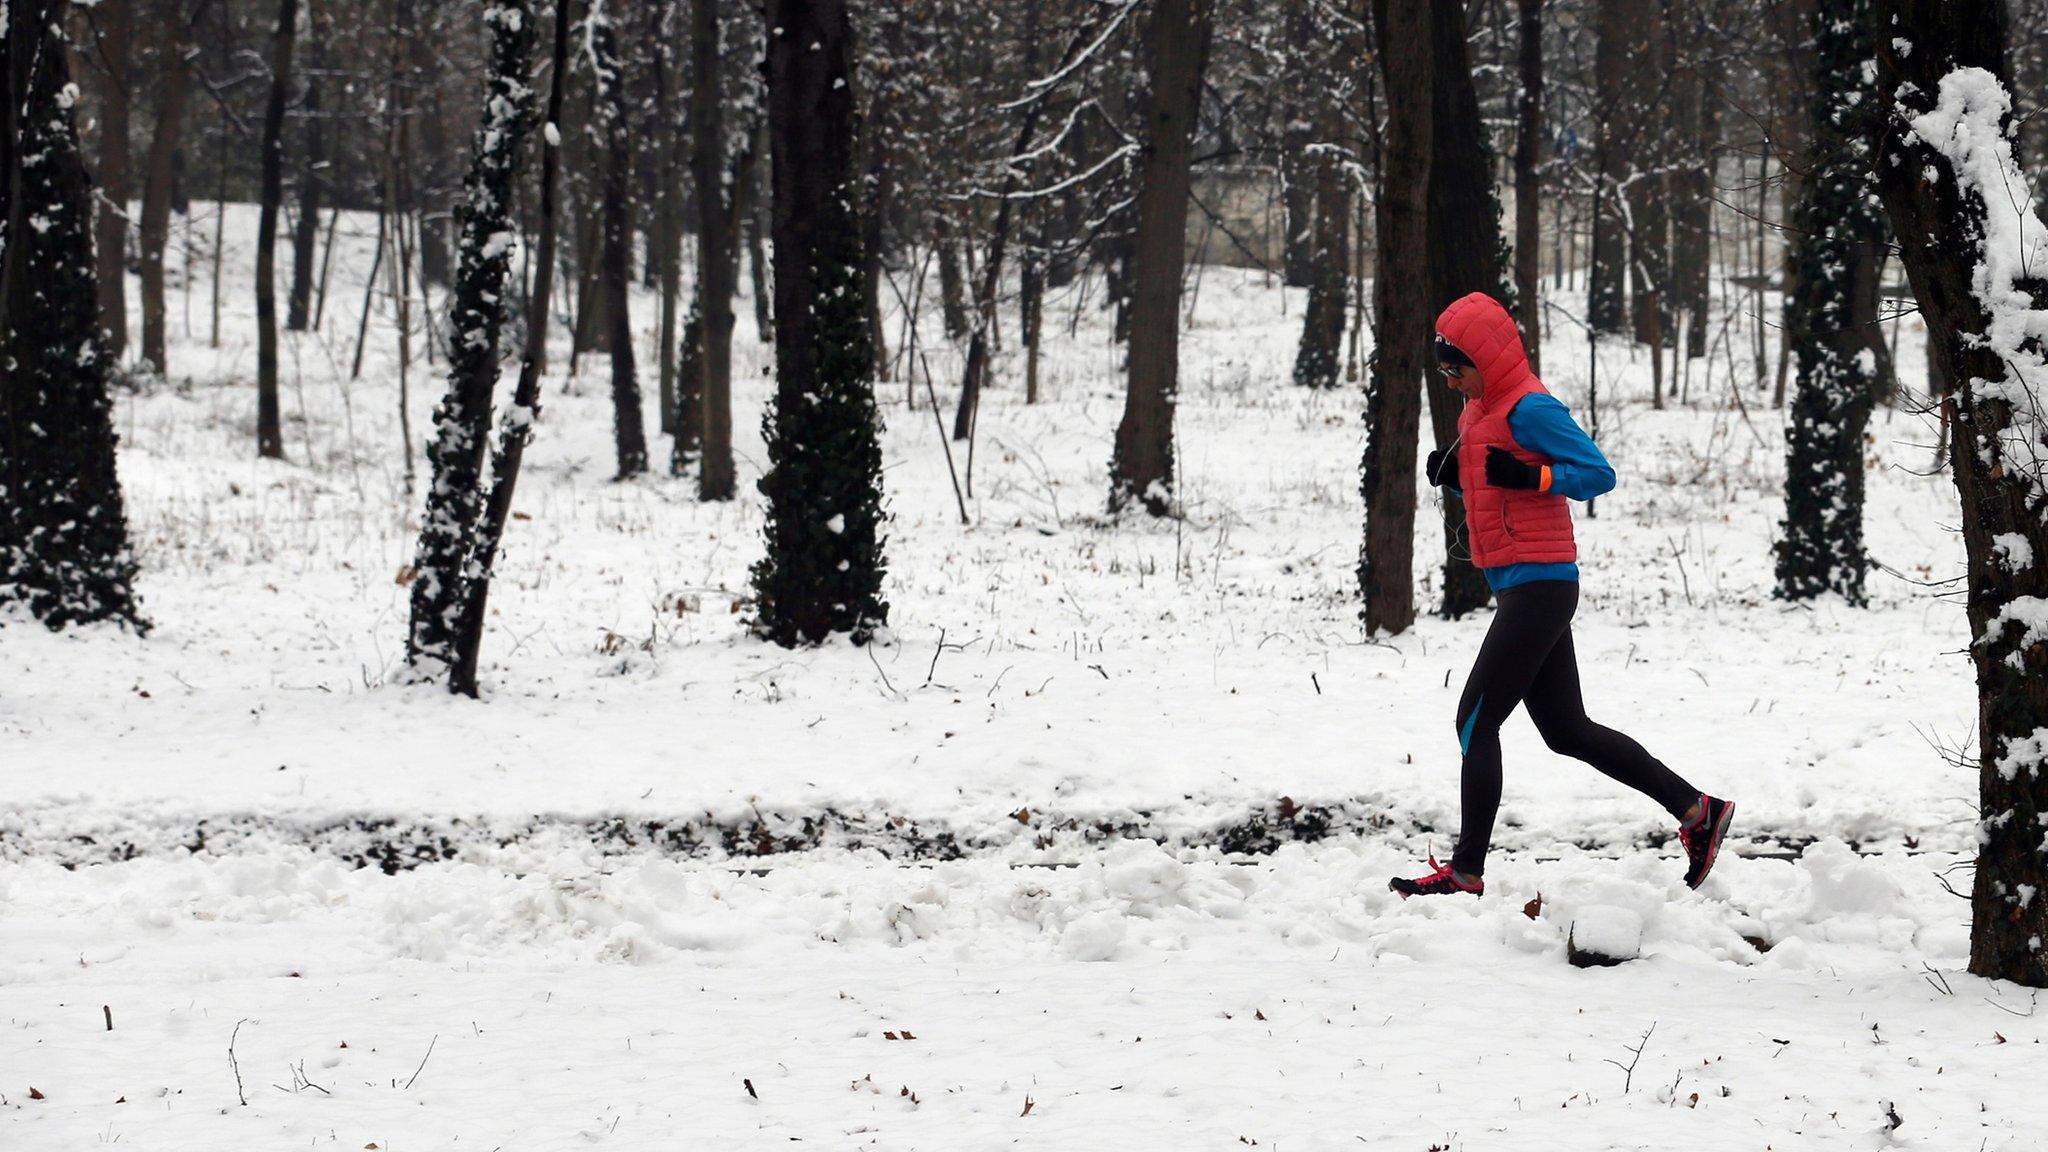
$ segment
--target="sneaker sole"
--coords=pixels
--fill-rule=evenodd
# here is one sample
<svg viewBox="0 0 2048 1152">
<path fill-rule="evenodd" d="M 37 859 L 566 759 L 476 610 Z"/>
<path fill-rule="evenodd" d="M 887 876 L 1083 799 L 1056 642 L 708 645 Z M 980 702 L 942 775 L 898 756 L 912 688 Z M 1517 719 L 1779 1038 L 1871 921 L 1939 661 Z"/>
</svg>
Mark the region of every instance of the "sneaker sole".
<svg viewBox="0 0 2048 1152">
<path fill-rule="evenodd" d="M 1697 890 L 1710 874 L 1718 856 L 1718 852 L 1734 813 L 1736 805 L 1729 801 L 1725 805 L 1719 818 L 1716 822 L 1708 848 L 1706 859 L 1699 876 L 1689 884 L 1689 888 Z"/>
</svg>

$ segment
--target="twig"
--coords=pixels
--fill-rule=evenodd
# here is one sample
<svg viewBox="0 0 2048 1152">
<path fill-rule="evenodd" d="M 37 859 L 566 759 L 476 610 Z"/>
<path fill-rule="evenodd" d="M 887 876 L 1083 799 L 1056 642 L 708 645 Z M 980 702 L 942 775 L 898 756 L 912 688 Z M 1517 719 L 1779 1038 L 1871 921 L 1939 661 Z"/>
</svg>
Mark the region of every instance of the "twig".
<svg viewBox="0 0 2048 1152">
<path fill-rule="evenodd" d="M 1624 1070 L 1625 1075 L 1624 1095 L 1631 1090 L 1633 1073 L 1657 1024 L 1653 1021 L 1636 1046 L 1623 1046 L 1633 1054 L 1632 1059 L 1625 1065 L 1611 1058 L 1604 1061 Z"/>
<path fill-rule="evenodd" d="M 925 382 L 929 400 L 940 435 L 940 439 L 945 456 L 963 526 L 971 526 L 972 522 L 965 504 L 958 475 L 950 449 L 950 441 L 937 402 L 928 363 L 921 349 L 918 353 L 919 361 L 924 370 Z"/>
<path fill-rule="evenodd" d="M 425 1066 L 438 1039 L 438 1033 L 430 1041 L 429 1047 L 420 1064 L 404 1086 L 404 1090 L 409 1090 Z"/>
<path fill-rule="evenodd" d="M 244 1090 L 238 1062 L 235 1052 L 235 1045 L 240 1028 L 247 1018 L 238 1021 L 232 1032 L 228 1054 L 232 1071 L 235 1079 L 240 1105 L 246 1107 L 248 1103 Z"/>
</svg>

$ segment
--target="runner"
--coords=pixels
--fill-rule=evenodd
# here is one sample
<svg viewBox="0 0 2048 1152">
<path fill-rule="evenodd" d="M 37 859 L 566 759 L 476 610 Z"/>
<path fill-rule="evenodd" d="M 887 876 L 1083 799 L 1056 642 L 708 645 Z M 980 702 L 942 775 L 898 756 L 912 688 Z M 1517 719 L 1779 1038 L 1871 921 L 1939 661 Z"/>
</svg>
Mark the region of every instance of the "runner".
<svg viewBox="0 0 2048 1152">
<path fill-rule="evenodd" d="M 1735 805 L 1699 791 L 1628 736 L 1593 722 L 1585 715 L 1570 625 L 1579 599 L 1577 557 L 1567 500 L 1590 500 L 1614 488 L 1615 472 L 1596 446 L 1531 371 L 1515 323 L 1501 305 L 1485 293 L 1473 293 L 1449 305 L 1437 320 L 1435 346 L 1439 370 L 1466 399 L 1452 453 L 1432 451 L 1425 464 L 1430 483 L 1462 492 L 1472 561 L 1484 573 L 1499 606 L 1458 703 L 1456 724 L 1462 759 L 1462 826 L 1450 864 L 1429 860 L 1431 872 L 1416 879 L 1394 878 L 1389 888 L 1407 896 L 1484 893 L 1483 867 L 1502 790 L 1501 725 L 1518 704 L 1524 706 L 1546 744 L 1653 798 L 1677 819 L 1688 862 L 1684 882 L 1696 890 L 1711 870 Z"/>
</svg>

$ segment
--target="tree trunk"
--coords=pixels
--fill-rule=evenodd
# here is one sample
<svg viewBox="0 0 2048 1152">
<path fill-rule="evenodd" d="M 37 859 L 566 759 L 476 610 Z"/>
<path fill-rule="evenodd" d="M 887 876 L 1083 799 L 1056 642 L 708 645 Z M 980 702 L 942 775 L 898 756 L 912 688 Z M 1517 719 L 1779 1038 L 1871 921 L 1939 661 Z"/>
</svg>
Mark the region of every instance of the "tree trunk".
<svg viewBox="0 0 2048 1152">
<path fill-rule="evenodd" d="M 640 394 L 636 375 L 629 298 L 631 271 L 631 185 L 632 137 L 625 83 L 613 23 L 601 0 L 589 14 L 596 86 L 593 96 L 594 112 L 605 153 L 600 212 L 602 233 L 599 274 L 612 386 L 617 480 L 640 476 L 648 467 Z"/>
<path fill-rule="evenodd" d="M 695 382 L 702 407 L 699 497 L 708 501 L 730 500 L 736 493 L 730 389 L 731 342 L 735 323 L 733 304 L 737 278 L 733 207 L 726 188 L 738 182 L 730 180 L 720 84 L 719 0 L 692 0 L 694 85 L 691 110 L 694 139 L 692 159 L 698 209 L 698 262 L 697 297 L 692 318 L 698 326 L 698 375 Z"/>
<path fill-rule="evenodd" d="M 1858 327 L 1859 297 L 1873 287 L 1886 236 L 1880 210 L 1873 202 L 1867 120 L 1880 95 L 1862 70 L 1872 51 L 1867 29 L 1868 0 L 1847 0 L 1811 20 L 1815 102 L 1810 123 L 1807 174 L 1793 224 L 1788 266 L 1797 269 L 1797 290 L 1786 302 L 1785 323 L 1799 371 L 1787 436 L 1786 516 L 1775 549 L 1778 596 L 1797 601 L 1835 592 L 1857 606 L 1864 602 L 1864 431 L 1876 397 L 1876 362 L 1865 354 L 1872 334 Z"/>
<path fill-rule="evenodd" d="M 1981 69 L 1969 78 L 2004 77 L 2005 25 L 2000 0 L 1877 0 L 1871 30 L 1877 54 L 1877 86 L 1890 117 L 1878 129 L 1873 169 L 1915 293 L 1953 385 L 1954 478 L 1960 495 L 1967 568 L 1966 599 L 1980 707 L 1977 734 L 1980 811 L 1972 895 L 1971 973 L 2039 987 L 2048 986 L 2048 857 L 2041 844 L 2048 811 L 2048 651 L 2037 616 L 2048 595 L 2048 435 L 2043 427 L 2042 354 L 2032 336 L 2048 317 L 2048 291 L 2021 267 L 2041 267 L 2040 223 L 2031 221 L 2022 240 L 2018 214 L 2034 215 L 2022 175 L 2002 149 L 2011 114 L 2007 95 L 1978 92 L 1951 130 L 1937 127 L 1944 150 L 1928 146 L 1904 122 L 1932 107 L 1939 94 L 1952 109 L 1964 105 L 1963 89 L 1942 90 L 1953 69 Z M 1995 214 L 2029 252 L 1986 252 L 1986 222 Z M 2000 301 L 1998 330 L 1981 302 L 1987 295 Z M 1960 134 L 1974 145 L 1963 164 Z"/>
<path fill-rule="evenodd" d="M 96 54 L 104 71 L 101 95 L 97 209 L 95 227 L 97 298 L 100 323 L 108 335 L 108 352 L 118 362 L 127 350 L 125 275 L 129 221 L 132 71 L 131 50 L 134 0 L 101 0 L 94 11 L 99 37 Z"/>
<path fill-rule="evenodd" d="M 894 185 L 887 140 L 880 128 L 880 116 L 871 114 L 864 121 L 864 188 L 862 285 L 868 312 L 870 341 L 876 356 L 875 371 L 877 382 L 890 382 L 891 370 L 881 306 L 885 224 L 893 200 Z"/>
<path fill-rule="evenodd" d="M 309 327 L 315 274 L 315 256 L 318 239 L 324 176 L 326 165 L 325 130 L 320 108 L 320 83 L 316 76 L 309 84 L 304 106 L 306 116 L 305 153 L 301 180 L 298 213 L 293 240 L 293 276 L 288 298 L 287 329 L 304 332 Z M 309 18 L 309 29 L 315 33 L 315 70 L 321 67 L 317 25 Z"/>
<path fill-rule="evenodd" d="M 1421 378 L 1426 371 L 1432 319 L 1426 294 L 1415 292 L 1401 269 L 1427 268 L 1429 187 L 1433 131 L 1432 89 L 1434 68 L 1429 0 L 1379 0 L 1380 59 L 1387 97 L 1386 151 L 1375 225 L 1379 241 L 1374 287 L 1376 353 L 1367 401 L 1366 436 L 1360 483 L 1367 516 L 1358 574 L 1364 599 L 1363 622 L 1368 633 L 1400 633 L 1414 623 L 1413 562 L 1416 460 Z"/>
<path fill-rule="evenodd" d="M 466 683 L 455 676 L 464 644 L 466 586 L 482 556 L 478 547 L 478 524 L 483 502 L 482 473 L 495 387 L 499 376 L 499 345 L 512 291 L 508 285 L 512 249 L 498 240 L 519 227 L 512 211 L 520 150 L 531 121 L 530 60 L 537 33 L 529 0 L 500 0 L 485 12 L 492 39 L 487 89 L 458 217 L 461 233 L 451 315 L 457 337 L 451 341 L 448 391 L 434 414 L 435 436 L 426 453 L 431 474 L 411 590 L 411 620 L 407 656 L 413 674 L 426 678 L 448 677 L 451 691 L 475 695 L 473 661 Z"/>
<path fill-rule="evenodd" d="M 1308 294 L 1292 380 L 1299 386 L 1328 389 L 1337 387 L 1345 326 L 1350 252 L 1349 224 L 1352 211 L 1350 179 L 1344 169 L 1345 155 L 1339 151 L 1347 133 L 1340 113 L 1333 100 L 1320 117 L 1320 148 L 1313 156 L 1314 188 L 1314 218 L 1311 227 L 1312 249 L 1308 265 Z"/>
<path fill-rule="evenodd" d="M 258 327 L 258 449 L 260 457 L 283 459 L 278 386 L 278 339 L 276 309 L 275 256 L 277 221 L 282 198 L 283 128 L 291 75 L 299 0 L 280 0 L 279 13 L 272 40 L 270 89 L 264 121 L 261 157 L 261 190 L 255 278 L 256 308 Z"/>
<path fill-rule="evenodd" d="M 745 154 L 753 159 L 751 166 L 753 176 L 736 194 L 736 200 L 743 200 L 741 214 L 745 224 L 753 311 L 757 326 L 757 338 L 764 343 L 772 339 L 772 309 L 773 293 L 771 272 L 766 250 L 766 239 L 772 230 L 772 199 L 766 186 L 772 178 L 772 168 L 771 149 L 765 117 L 756 126 L 753 145 Z"/>
<path fill-rule="evenodd" d="M 1540 181 L 1539 167 L 1544 133 L 1542 18 L 1544 0 L 1519 0 L 1520 78 L 1516 148 L 1514 158 L 1516 214 L 1514 260 L 1518 319 L 1532 371 L 1541 372 Z"/>
<path fill-rule="evenodd" d="M 1596 12 L 1598 38 L 1595 63 L 1596 94 L 1593 116 L 1596 139 L 1596 203 L 1605 209 L 1594 213 L 1591 261 L 1588 282 L 1588 321 L 1596 331 L 1616 334 L 1624 329 L 1628 255 L 1628 231 L 1621 210 L 1623 191 L 1634 169 L 1634 151 L 1641 126 L 1630 87 L 1637 77 L 1632 66 L 1635 56 L 1652 48 L 1642 27 L 1647 6 L 1645 0 L 1598 0 Z"/>
<path fill-rule="evenodd" d="M 1476 290 L 1511 304 L 1509 258 L 1500 229 L 1501 213 L 1493 182 L 1494 158 L 1479 107 L 1467 45 L 1468 24 L 1462 0 L 1431 0 L 1431 147 L 1428 180 L 1427 323 L 1456 300 Z M 1444 539 L 1442 616 L 1455 619 L 1487 605 L 1492 593 L 1482 573 L 1470 561 L 1462 496 L 1446 486 L 1438 489 Z M 1455 451 L 1458 419 L 1465 400 L 1438 373 L 1422 371 L 1434 448 Z"/>
<path fill-rule="evenodd" d="M 964 281 L 957 244 L 947 207 L 942 206 L 934 210 L 934 242 L 937 248 L 940 279 L 942 314 L 945 336 L 950 340 L 959 340 L 967 334 L 968 323 Z"/>
<path fill-rule="evenodd" d="M 51 629 L 95 621 L 120 621 L 146 631 L 131 587 L 135 572 L 117 471 L 109 385 L 115 364 L 98 320 L 93 251 L 93 201 L 74 119 L 65 5 L 59 0 L 14 0 L 0 42 L 0 72 L 5 78 L 5 106 L 0 116 L 0 212 L 5 244 L 0 246 L 0 576 L 0 600 L 19 602 Z"/>
<path fill-rule="evenodd" d="M 542 376 L 556 254 L 557 184 L 559 131 L 545 134 L 540 146 L 542 155 L 539 225 L 530 310 L 537 321 L 527 325 L 525 350 L 513 400 L 502 421 L 499 442 L 492 459 L 492 479 L 476 538 L 474 561 L 465 579 L 455 666 L 450 675 L 451 690 L 475 695 L 479 656 L 490 585 L 526 447 L 539 416 L 539 389 Z M 545 125 L 560 125 L 568 61 L 567 43 L 571 28 L 568 0 L 557 0 Z M 531 22 L 526 0 L 516 0 Z"/>
<path fill-rule="evenodd" d="M 772 150 L 776 395 L 765 425 L 769 469 L 764 478 L 766 553 L 753 569 L 757 632 L 783 647 L 818 643 L 837 631 L 862 644 L 887 621 L 883 596 L 881 453 L 860 273 L 862 259 L 855 156 L 852 32 L 844 0 L 770 0 L 768 15 L 768 104 Z"/>
<path fill-rule="evenodd" d="M 1040 398 L 1040 346 L 1043 324 L 1043 301 L 1045 285 L 1044 265 L 1038 245 L 1033 243 L 1022 256 L 1020 271 L 1019 316 L 1020 338 L 1024 344 L 1026 359 L 1025 382 L 1025 404 L 1036 405 Z"/>
<path fill-rule="evenodd" d="M 1321 166 L 1309 153 L 1315 97 L 1329 97 L 1312 80 L 1308 51 L 1316 36 L 1311 0 L 1288 0 L 1286 22 L 1286 75 L 1281 78 L 1283 128 L 1278 169 L 1283 233 L 1282 259 L 1284 285 L 1293 288 L 1311 288 L 1315 279 L 1315 203 L 1321 179 Z"/>
<path fill-rule="evenodd" d="M 1685 62 L 1672 79 L 1676 101 L 1675 165 L 1670 180 L 1672 248 L 1671 317 L 1684 316 L 1686 358 L 1699 360 L 1707 355 L 1709 293 L 1711 265 L 1710 238 L 1713 188 L 1711 172 L 1716 118 L 1709 109 L 1715 90 L 1707 81 L 1699 57 L 1704 51 L 1706 28 L 1687 27 Z M 1680 36 L 1678 12 L 1667 17 L 1668 36 Z"/>
<path fill-rule="evenodd" d="M 1192 140 L 1211 35 L 1210 0 L 1159 0 L 1146 30 L 1144 52 L 1150 82 L 1144 148 L 1139 164 L 1135 229 L 1131 251 L 1127 402 L 1115 438 L 1109 506 L 1113 513 L 1138 500 L 1155 517 L 1174 513 L 1174 410 L 1177 390 L 1180 301 L 1185 259 L 1185 232 L 1191 180 Z"/>
<path fill-rule="evenodd" d="M 182 18 L 171 21 L 165 31 L 162 78 L 157 100 L 156 121 L 147 159 L 140 218 L 140 246 L 142 333 L 142 357 L 159 376 L 168 376 L 164 258 L 167 247 L 175 169 L 190 86 L 190 69 L 184 57 L 187 24 Z"/>
<path fill-rule="evenodd" d="M 657 345 L 660 433 L 674 436 L 678 429 L 676 374 L 677 350 L 677 320 L 679 304 L 682 195 L 677 187 L 680 125 L 676 122 L 673 91 L 672 48 L 674 0 L 647 4 L 650 27 L 650 69 L 654 93 L 650 148 L 656 159 L 653 195 L 655 222 L 650 241 L 651 273 L 661 293 Z"/>
</svg>

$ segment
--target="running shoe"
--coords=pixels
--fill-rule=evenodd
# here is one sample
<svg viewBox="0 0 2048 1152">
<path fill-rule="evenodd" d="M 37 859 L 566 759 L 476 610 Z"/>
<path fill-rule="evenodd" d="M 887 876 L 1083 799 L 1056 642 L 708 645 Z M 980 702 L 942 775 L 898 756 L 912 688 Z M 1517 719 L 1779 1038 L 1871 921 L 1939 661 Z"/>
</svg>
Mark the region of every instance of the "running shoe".
<svg viewBox="0 0 2048 1152">
<path fill-rule="evenodd" d="M 1698 889 L 1713 867 L 1735 809 L 1734 803 L 1702 794 L 1699 800 L 1700 814 L 1696 820 L 1679 828 L 1679 836 L 1688 860 L 1685 882 L 1689 888 Z"/>
<path fill-rule="evenodd" d="M 1428 875 L 1415 879 L 1395 878 L 1390 881 L 1389 889 L 1402 895 L 1404 900 L 1411 896 L 1422 895 L 1442 895 L 1466 893 L 1476 896 L 1483 895 L 1484 889 L 1483 880 L 1477 880 L 1468 885 L 1458 879 L 1453 868 L 1449 865 L 1438 863 L 1432 853 L 1429 857 L 1429 863 L 1432 870 Z"/>
</svg>

